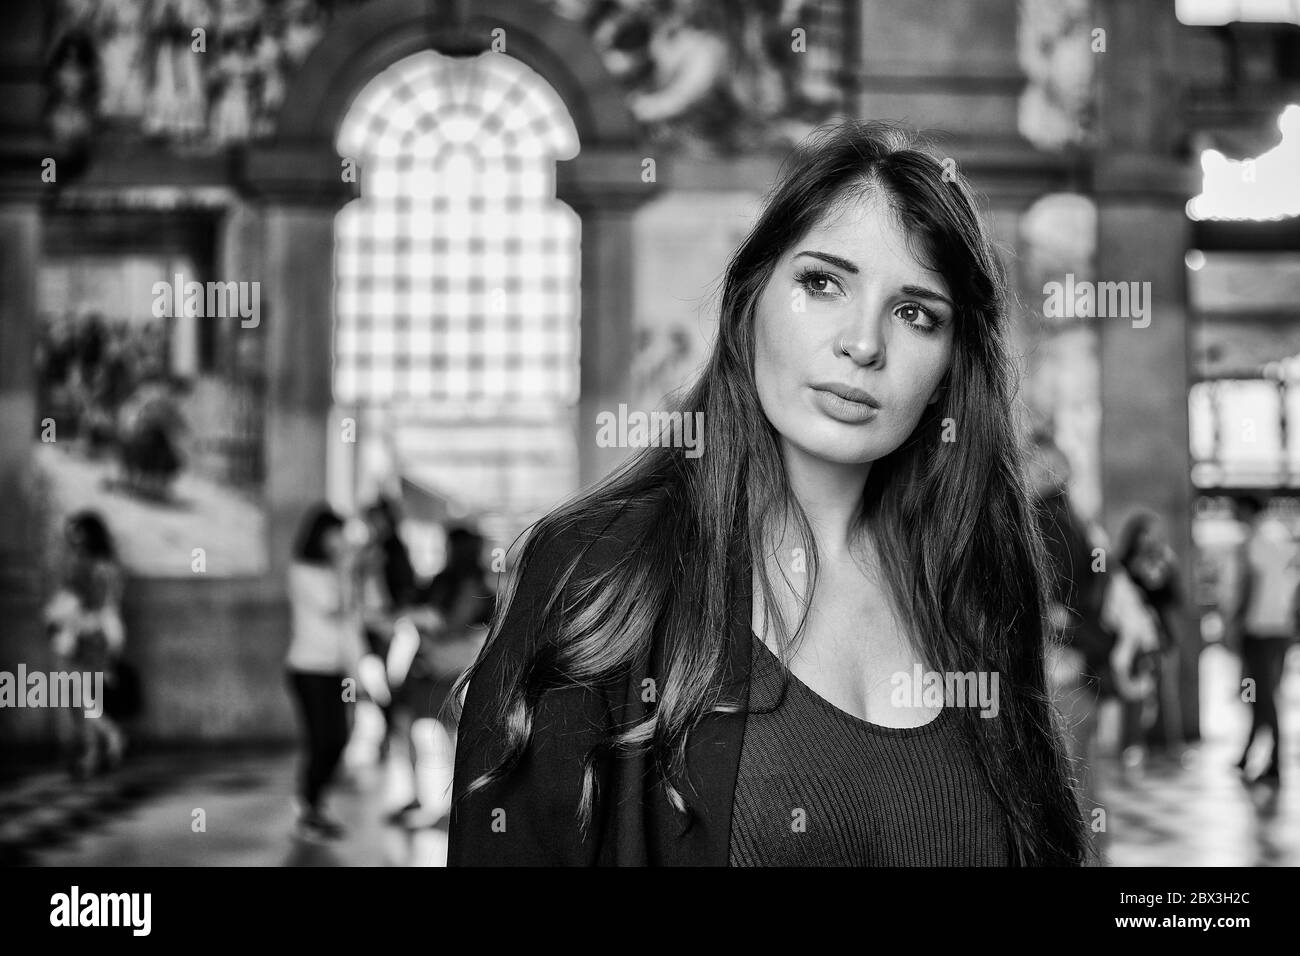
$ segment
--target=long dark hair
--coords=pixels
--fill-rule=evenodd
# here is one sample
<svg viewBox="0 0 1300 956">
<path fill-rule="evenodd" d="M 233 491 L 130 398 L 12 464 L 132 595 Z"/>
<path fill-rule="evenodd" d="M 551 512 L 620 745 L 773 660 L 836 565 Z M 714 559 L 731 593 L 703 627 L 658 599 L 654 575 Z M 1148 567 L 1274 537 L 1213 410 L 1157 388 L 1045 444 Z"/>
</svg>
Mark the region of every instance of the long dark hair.
<svg viewBox="0 0 1300 956">
<path fill-rule="evenodd" d="M 996 672 L 1000 681 L 1000 716 L 984 719 L 972 708 L 958 708 L 964 732 L 1009 822 L 1012 862 L 1022 865 L 1078 864 L 1089 841 L 1045 684 L 1046 600 L 1043 545 L 1023 470 L 1028 441 L 1015 398 L 1017 372 L 1007 346 L 1006 279 L 965 180 L 924 149 L 913 134 L 891 124 L 849 121 L 820 129 L 788 158 L 754 225 L 725 271 L 717 339 L 707 368 L 677 404 L 682 412 L 702 412 L 709 429 L 709 453 L 692 460 L 666 442 L 641 449 L 606 479 L 540 520 L 528 534 L 490 628 L 489 645 L 499 634 L 516 586 L 541 540 L 572 532 L 581 521 L 606 526 L 628 504 L 650 502 L 655 511 L 643 541 L 610 566 L 579 569 L 576 558 L 531 626 L 555 635 L 507 681 L 499 701 L 507 748 L 501 762 L 471 783 L 468 793 L 506 775 L 529 744 L 538 696 L 551 688 L 615 678 L 659 640 L 663 663 L 654 713 L 587 756 L 577 818 L 583 828 L 592 822 L 596 761 L 636 748 L 650 751 L 676 809 L 692 814 L 680 790 L 688 733 L 710 711 L 729 709 L 722 695 L 730 620 L 730 576 L 740 562 L 772 551 L 772 529 L 792 514 L 808 560 L 808 595 L 815 592 L 817 553 L 810 526 L 787 481 L 778 435 L 760 407 L 754 373 L 754 309 L 781 256 L 842 201 L 874 192 L 888 201 L 928 265 L 946 279 L 956 304 L 954 356 L 941 400 L 929 405 L 914 431 L 896 451 L 872 464 L 864 489 L 862 521 L 871 527 L 884 561 L 885 589 L 923 656 L 938 670 Z M 784 653 L 803 631 L 804 619 L 787 639 L 772 583 L 762 574 L 764 604 L 775 613 Z M 960 423 L 959 441 L 941 441 L 945 418 Z M 476 661 L 456 689 L 474 678 Z"/>
<path fill-rule="evenodd" d="M 1170 557 L 1163 567 L 1164 577 L 1154 587 L 1145 574 L 1139 573 L 1137 566 L 1144 534 L 1161 530 L 1163 520 L 1150 508 L 1140 508 L 1127 518 L 1118 537 L 1116 550 L 1122 567 L 1128 572 L 1130 578 L 1152 606 L 1162 610 L 1168 605 L 1182 602 L 1183 592 L 1177 568 L 1170 551 L 1165 553 Z"/>
<path fill-rule="evenodd" d="M 66 534 L 85 557 L 96 560 L 116 561 L 117 556 L 111 533 L 103 519 L 97 511 L 86 509 L 71 515 L 66 521 Z"/>
<path fill-rule="evenodd" d="M 1127 569 L 1133 565 L 1137 557 L 1143 535 L 1159 527 L 1160 519 L 1154 512 L 1146 508 L 1140 508 L 1128 516 L 1117 538 L 1117 552 L 1121 564 Z"/>
<path fill-rule="evenodd" d="M 326 502 L 318 502 L 309 509 L 300 523 L 293 548 L 293 559 L 301 563 L 317 565 L 325 565 L 330 563 L 330 556 L 325 549 L 324 539 L 327 532 L 344 527 L 344 520 Z"/>
</svg>

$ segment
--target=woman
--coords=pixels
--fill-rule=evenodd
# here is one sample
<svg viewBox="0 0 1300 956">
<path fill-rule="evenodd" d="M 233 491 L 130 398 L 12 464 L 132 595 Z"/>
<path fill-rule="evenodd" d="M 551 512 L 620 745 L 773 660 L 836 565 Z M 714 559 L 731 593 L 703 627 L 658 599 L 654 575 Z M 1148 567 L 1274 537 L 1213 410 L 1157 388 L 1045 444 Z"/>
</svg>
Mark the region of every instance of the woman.
<svg viewBox="0 0 1300 956">
<path fill-rule="evenodd" d="M 423 647 L 430 670 L 442 674 L 451 672 L 458 676 L 473 659 L 483 636 L 482 630 L 490 621 L 495 600 L 482 560 L 484 541 L 479 533 L 468 527 L 459 526 L 451 529 L 447 537 L 447 558 L 445 568 L 434 576 L 424 594 L 424 600 L 438 617 L 437 637 Z M 450 695 L 454 681 L 439 677 L 435 694 L 425 696 L 421 702 L 425 715 L 447 720 L 451 731 L 455 715 L 443 713 L 443 705 Z"/>
<path fill-rule="evenodd" d="M 326 505 L 320 503 L 309 512 L 301 525 L 287 579 L 292 617 L 292 637 L 286 660 L 288 683 L 299 708 L 304 731 L 305 758 L 300 785 L 300 814 L 297 834 L 308 840 L 331 839 L 341 836 L 344 828 L 324 811 L 324 793 L 332 779 L 348 739 L 349 728 L 344 680 L 357 678 L 359 662 L 363 654 L 362 621 L 355 567 L 357 554 L 344 539 L 342 518 Z"/>
<path fill-rule="evenodd" d="M 68 555 L 62 586 L 46 607 L 45 618 L 57 671 L 102 674 L 104 701 L 95 702 L 103 709 L 97 717 L 87 717 L 82 709 L 61 710 L 61 730 L 70 771 L 76 777 L 89 777 L 99 770 L 116 768 L 122 760 L 127 740 L 119 720 L 133 716 L 135 689 L 131 673 L 121 661 L 125 640 L 121 611 L 124 575 L 110 531 L 98 512 L 87 510 L 71 515 L 64 526 Z"/>
<path fill-rule="evenodd" d="M 1239 513 L 1247 531 L 1238 556 L 1241 588 L 1236 609 L 1229 622 L 1228 644 L 1241 650 L 1243 687 L 1249 686 L 1254 694 L 1242 696 L 1251 702 L 1251 725 L 1237 768 L 1247 775 L 1252 747 L 1261 730 L 1268 730 L 1272 748 L 1264 768 L 1251 782 L 1279 786 L 1281 761 L 1284 751 L 1280 737 L 1279 700 L 1287 653 L 1297 634 L 1297 598 L 1300 581 L 1296 544 L 1288 525 L 1267 509 L 1265 500 L 1248 495 L 1239 502 Z"/>
<path fill-rule="evenodd" d="M 1144 509 L 1131 516 L 1123 526 L 1119 540 L 1120 560 L 1150 613 L 1158 636 L 1158 647 L 1144 656 L 1153 675 L 1154 685 L 1148 714 L 1141 713 L 1141 706 L 1126 708 L 1125 718 L 1139 734 L 1130 743 L 1150 743 L 1158 747 L 1179 747 L 1183 742 L 1181 693 L 1182 645 L 1184 601 L 1176 557 L 1165 536 L 1160 518 L 1154 513 Z"/>
<path fill-rule="evenodd" d="M 462 864 L 1079 864 L 1086 851 L 1085 829 L 1044 685 L 1046 598 L 1041 542 L 1021 468 L 1024 445 L 1013 422 L 1014 369 L 1008 354 L 1003 275 L 968 188 L 902 132 L 882 124 L 848 122 L 817 134 L 796 154 L 726 271 L 718 338 L 710 362 L 680 407 L 704 415 L 707 453 L 693 458 L 663 442 L 644 449 L 594 489 L 542 519 L 528 537 L 484 650 L 467 675 L 454 782 L 448 863 Z M 957 695 L 905 692 L 914 673 L 966 674 L 996 688 L 995 708 L 953 706 Z"/>
<path fill-rule="evenodd" d="M 468 527 L 452 527 L 447 536 L 447 563 L 423 591 L 421 602 L 428 613 L 408 615 L 407 622 L 399 623 L 409 642 L 409 663 L 394 692 L 394 722 L 396 739 L 405 743 L 413 777 L 419 776 L 418 722 L 432 720 L 442 723 L 448 735 L 454 733 L 454 715 L 447 706 L 455 681 L 473 659 L 482 642 L 484 627 L 492 616 L 493 596 L 481 562 L 482 538 Z M 390 816 L 390 820 L 415 828 L 439 824 L 446 813 L 437 808 L 422 807 L 418 793 L 407 805 Z"/>
<path fill-rule="evenodd" d="M 414 569 L 406 546 L 398 530 L 400 525 L 395 503 L 382 496 L 365 509 L 364 515 L 370 536 L 361 568 L 362 579 L 364 633 L 369 651 L 380 662 L 389 656 L 394 620 L 417 599 L 419 590 Z M 378 755 L 380 762 L 386 760 L 392 729 L 392 703 L 388 688 L 380 685 L 372 696 L 381 716 L 383 729 Z"/>
<path fill-rule="evenodd" d="M 1049 616 L 1059 640 L 1048 656 L 1048 686 L 1066 722 L 1066 746 L 1087 812 L 1093 812 L 1100 805 L 1094 770 L 1094 756 L 1100 700 L 1113 690 L 1115 682 L 1109 662 L 1116 645 L 1114 633 L 1101 621 L 1108 576 L 1095 572 L 1094 530 L 1073 506 L 1069 490 L 1070 463 L 1048 432 L 1035 432 L 1029 466 L 1030 484 L 1045 542 L 1049 569 Z M 1094 846 L 1101 852 L 1101 833 L 1094 835 Z"/>
</svg>

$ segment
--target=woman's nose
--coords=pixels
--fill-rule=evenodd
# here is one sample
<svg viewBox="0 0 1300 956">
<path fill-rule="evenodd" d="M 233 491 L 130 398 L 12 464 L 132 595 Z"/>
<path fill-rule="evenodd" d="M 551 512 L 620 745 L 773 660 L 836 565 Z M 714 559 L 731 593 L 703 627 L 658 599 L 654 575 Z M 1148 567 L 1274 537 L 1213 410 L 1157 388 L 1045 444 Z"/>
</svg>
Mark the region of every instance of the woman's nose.
<svg viewBox="0 0 1300 956">
<path fill-rule="evenodd" d="M 883 332 L 883 323 L 873 314 L 866 316 L 852 327 L 845 330 L 838 341 L 841 353 L 847 355 L 856 363 L 862 365 L 880 364 L 883 360 L 885 353 L 885 342 Z"/>
</svg>

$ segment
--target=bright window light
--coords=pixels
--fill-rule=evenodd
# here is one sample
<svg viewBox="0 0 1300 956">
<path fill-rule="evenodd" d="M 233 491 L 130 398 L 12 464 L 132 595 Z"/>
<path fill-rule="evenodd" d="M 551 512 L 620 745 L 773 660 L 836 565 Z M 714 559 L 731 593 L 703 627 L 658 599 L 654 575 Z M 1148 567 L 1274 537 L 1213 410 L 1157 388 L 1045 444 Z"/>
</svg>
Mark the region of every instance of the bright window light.
<svg viewBox="0 0 1300 956">
<path fill-rule="evenodd" d="M 1300 106 L 1293 104 L 1285 107 L 1278 120 L 1281 142 L 1255 158 L 1232 159 L 1215 149 L 1205 150 L 1201 156 L 1203 175 L 1202 192 L 1188 202 L 1187 213 L 1191 219 L 1264 220 L 1279 219 L 1300 214 Z"/>
</svg>

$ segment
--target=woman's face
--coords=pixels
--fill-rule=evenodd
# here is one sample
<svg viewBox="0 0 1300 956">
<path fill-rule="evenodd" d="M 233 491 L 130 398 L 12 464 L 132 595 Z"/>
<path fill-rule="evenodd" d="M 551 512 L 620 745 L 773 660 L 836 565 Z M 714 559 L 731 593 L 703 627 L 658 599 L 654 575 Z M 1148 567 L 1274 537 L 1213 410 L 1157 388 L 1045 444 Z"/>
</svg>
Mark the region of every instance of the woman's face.
<svg viewBox="0 0 1300 956">
<path fill-rule="evenodd" d="M 1169 560 L 1171 555 L 1163 529 L 1158 523 L 1153 522 L 1145 527 L 1138 537 L 1135 550 L 1135 564 L 1139 572 L 1145 579 L 1148 586 L 1158 586 L 1171 571 Z"/>
<path fill-rule="evenodd" d="M 845 208 L 843 215 L 828 216 L 782 256 L 756 305 L 755 372 L 759 403 L 786 446 L 817 459 L 840 464 L 863 464 L 890 454 L 909 437 L 928 404 L 936 400 L 951 363 L 955 311 L 946 282 L 911 253 L 905 233 L 883 201 L 871 194 Z"/>
<path fill-rule="evenodd" d="M 323 550 L 333 564 L 341 564 L 345 553 L 346 543 L 342 528 L 338 527 L 332 527 L 322 533 L 321 541 Z"/>
<path fill-rule="evenodd" d="M 1157 524 L 1153 523 L 1145 526 L 1138 538 L 1138 552 L 1148 558 L 1157 558 L 1163 555 L 1164 538 L 1162 529 Z"/>
</svg>

